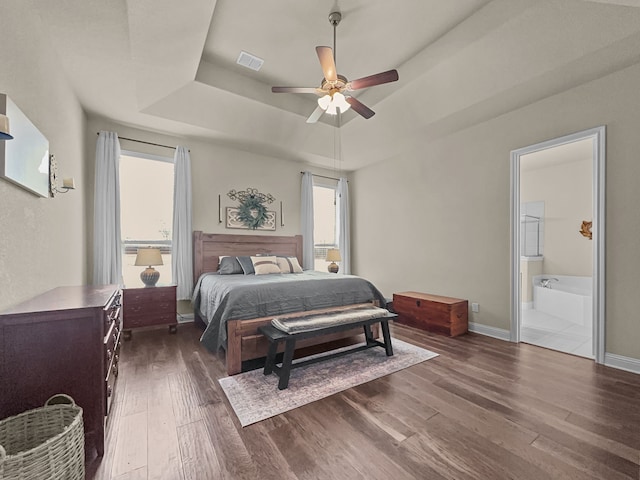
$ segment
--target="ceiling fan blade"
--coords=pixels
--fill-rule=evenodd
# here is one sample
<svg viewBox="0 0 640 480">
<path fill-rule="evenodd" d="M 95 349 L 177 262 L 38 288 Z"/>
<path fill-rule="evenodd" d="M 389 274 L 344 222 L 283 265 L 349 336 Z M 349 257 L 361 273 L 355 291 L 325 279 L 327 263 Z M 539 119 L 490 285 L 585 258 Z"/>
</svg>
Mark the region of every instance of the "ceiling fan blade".
<svg viewBox="0 0 640 480">
<path fill-rule="evenodd" d="M 313 87 L 289 87 L 275 86 L 271 88 L 273 93 L 309 93 L 318 94 L 317 88 Z"/>
<path fill-rule="evenodd" d="M 329 82 L 336 82 L 338 77 L 337 78 L 337 74 L 335 62 L 333 57 L 333 53 L 331 48 L 326 46 L 317 46 L 316 50 L 324 75 L 325 79 Z"/>
<path fill-rule="evenodd" d="M 306 121 L 306 123 L 316 123 L 325 111 L 319 106 L 318 106 Z"/>
<path fill-rule="evenodd" d="M 373 86 L 386 83 L 397 81 L 399 78 L 397 70 L 391 70 L 354 80 L 350 82 L 350 90 L 356 90 Z"/>
<path fill-rule="evenodd" d="M 376 113 L 354 97 L 347 97 L 346 100 L 351 106 L 352 109 L 366 119 L 370 119 Z"/>
</svg>

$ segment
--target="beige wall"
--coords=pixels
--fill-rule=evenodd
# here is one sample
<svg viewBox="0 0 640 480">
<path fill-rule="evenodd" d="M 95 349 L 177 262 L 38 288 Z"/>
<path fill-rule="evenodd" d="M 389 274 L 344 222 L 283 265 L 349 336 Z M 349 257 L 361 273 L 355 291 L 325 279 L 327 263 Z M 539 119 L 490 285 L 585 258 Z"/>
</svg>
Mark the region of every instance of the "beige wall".
<svg viewBox="0 0 640 480">
<path fill-rule="evenodd" d="M 268 208 L 276 211 L 277 231 L 259 231 L 258 233 L 268 235 L 295 235 L 300 233 L 300 203 L 301 171 L 308 170 L 322 175 L 335 176 L 334 172 L 292 161 L 263 156 L 225 147 L 206 141 L 169 136 L 129 127 L 100 118 L 89 117 L 86 140 L 88 146 L 90 163 L 87 169 L 91 178 L 88 182 L 93 185 L 96 133 L 100 130 L 116 131 L 119 136 L 172 146 L 183 145 L 189 147 L 192 164 L 193 212 L 193 229 L 211 233 L 242 234 L 256 234 L 250 230 L 228 229 L 218 221 L 218 195 L 221 195 L 224 222 L 224 208 L 236 206 L 238 202 L 230 199 L 227 194 L 231 189 L 244 190 L 249 187 L 255 188 L 264 193 L 271 193 L 276 199 Z M 173 157 L 174 150 L 121 140 L 121 149 L 157 155 Z M 87 190 L 90 196 L 86 202 L 90 206 L 88 224 L 92 225 L 93 200 L 92 187 Z M 282 201 L 285 221 L 285 227 L 280 227 L 280 201 Z M 183 303 L 179 309 L 184 312 L 189 308 Z"/>
<path fill-rule="evenodd" d="M 640 137 L 637 133 L 640 123 L 639 101 L 640 65 L 635 65 L 624 70 L 426 144 L 422 148 L 355 172 L 352 190 L 353 210 L 354 270 L 375 282 L 386 294 L 409 289 L 464 298 L 480 303 L 480 312 L 472 315 L 470 321 L 504 329 L 510 328 L 510 257 L 509 246 L 510 212 L 510 151 L 546 140 L 601 125 L 607 125 L 606 352 L 640 359 L 640 329 L 635 301 L 640 269 L 637 246 L 640 235 L 640 196 L 638 192 Z"/>
<path fill-rule="evenodd" d="M 592 276 L 593 256 L 593 242 L 579 233 L 582 221 L 591 221 L 593 217 L 592 210 L 592 157 L 564 163 L 521 171 L 521 203 L 536 201 L 545 201 L 543 273 L 555 275 Z M 526 165 L 527 155 L 521 157 L 521 165 Z"/>
<path fill-rule="evenodd" d="M 531 259 L 526 259 L 521 256 L 520 266 L 521 298 L 521 304 L 533 304 L 533 277 L 543 273 L 543 260 Z"/>
<path fill-rule="evenodd" d="M 29 8 L 29 2 L 12 2 L 12 15 L 0 15 L 0 31 L 3 39 L 0 51 L 0 92 L 8 95 L 50 142 L 50 150 L 57 158 L 59 177 L 75 177 L 77 190 L 54 198 L 42 198 L 0 178 L 0 310 L 59 285 L 83 284 L 86 279 L 86 229 L 83 196 L 86 186 L 82 180 L 84 172 L 84 137 L 86 118 L 60 67 L 55 53 L 38 33 L 43 29 L 40 19 Z M 21 22 L 14 22 L 14 18 L 21 18 Z"/>
</svg>

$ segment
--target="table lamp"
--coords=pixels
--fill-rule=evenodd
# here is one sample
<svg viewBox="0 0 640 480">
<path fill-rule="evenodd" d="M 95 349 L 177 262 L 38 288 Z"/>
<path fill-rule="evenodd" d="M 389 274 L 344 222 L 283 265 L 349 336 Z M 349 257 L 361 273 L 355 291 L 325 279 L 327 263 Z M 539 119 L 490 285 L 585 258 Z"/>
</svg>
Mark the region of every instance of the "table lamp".
<svg viewBox="0 0 640 480">
<path fill-rule="evenodd" d="M 328 271 L 332 273 L 337 273 L 339 270 L 339 266 L 334 262 L 340 262 L 341 258 L 339 249 L 328 249 L 327 252 L 326 261 L 331 262 L 328 267 Z"/>
<path fill-rule="evenodd" d="M 148 266 L 140 275 L 142 282 L 148 287 L 156 286 L 155 285 L 159 279 L 160 273 L 151 266 L 163 265 L 160 249 L 156 248 L 138 248 L 135 262 L 135 266 Z"/>
</svg>

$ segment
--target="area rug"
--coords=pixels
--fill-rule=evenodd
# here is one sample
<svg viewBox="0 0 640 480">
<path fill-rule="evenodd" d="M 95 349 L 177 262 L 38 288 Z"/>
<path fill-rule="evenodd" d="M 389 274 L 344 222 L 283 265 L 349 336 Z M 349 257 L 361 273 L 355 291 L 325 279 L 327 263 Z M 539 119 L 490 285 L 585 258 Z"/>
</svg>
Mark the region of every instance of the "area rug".
<svg viewBox="0 0 640 480">
<path fill-rule="evenodd" d="M 218 380 L 243 427 L 274 416 L 356 386 L 398 371 L 433 358 L 439 354 L 393 338 L 394 356 L 386 357 L 384 349 L 378 348 L 369 349 L 321 362 L 293 369 L 290 376 L 289 387 L 284 390 L 278 390 L 278 377 L 274 374 L 264 376 L 262 368 Z M 332 352 L 353 348 L 352 346 Z M 314 357 L 305 357 L 304 360 Z"/>
</svg>

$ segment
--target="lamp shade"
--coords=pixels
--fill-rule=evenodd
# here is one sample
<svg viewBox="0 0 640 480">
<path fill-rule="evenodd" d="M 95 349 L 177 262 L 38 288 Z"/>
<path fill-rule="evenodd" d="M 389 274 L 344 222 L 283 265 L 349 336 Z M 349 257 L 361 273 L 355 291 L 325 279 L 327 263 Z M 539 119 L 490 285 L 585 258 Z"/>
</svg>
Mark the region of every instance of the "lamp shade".
<svg viewBox="0 0 640 480">
<path fill-rule="evenodd" d="M 334 262 L 338 262 L 341 261 L 341 258 L 339 249 L 328 249 L 327 252 L 326 261 Z"/>
<path fill-rule="evenodd" d="M 13 137 L 10 133 L 9 123 L 9 119 L 6 115 L 2 114 L 0 114 L 0 140 L 8 140 L 13 139 Z"/>
<path fill-rule="evenodd" d="M 137 250 L 137 254 L 135 262 L 135 266 L 150 266 L 163 265 L 160 249 L 156 248 L 140 248 Z"/>
</svg>

